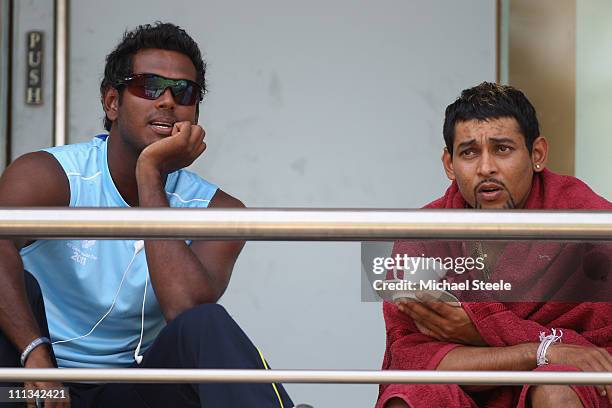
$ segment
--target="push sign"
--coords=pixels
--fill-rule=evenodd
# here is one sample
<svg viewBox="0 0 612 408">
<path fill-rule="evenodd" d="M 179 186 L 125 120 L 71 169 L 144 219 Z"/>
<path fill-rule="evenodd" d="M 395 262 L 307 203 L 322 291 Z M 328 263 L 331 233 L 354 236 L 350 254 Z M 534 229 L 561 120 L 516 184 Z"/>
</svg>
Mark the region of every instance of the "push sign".
<svg viewBox="0 0 612 408">
<path fill-rule="evenodd" d="M 43 102 L 42 94 L 43 52 L 43 45 L 44 33 L 40 31 L 32 31 L 27 32 L 26 81 L 26 91 L 25 100 L 27 105 L 41 105 Z"/>
</svg>

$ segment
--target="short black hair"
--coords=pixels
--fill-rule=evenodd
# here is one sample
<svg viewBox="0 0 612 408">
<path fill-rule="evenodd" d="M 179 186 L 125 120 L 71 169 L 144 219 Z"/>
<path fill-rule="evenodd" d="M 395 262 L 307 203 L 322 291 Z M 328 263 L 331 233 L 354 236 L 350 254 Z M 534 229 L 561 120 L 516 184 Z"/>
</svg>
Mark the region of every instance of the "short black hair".
<svg viewBox="0 0 612 408">
<path fill-rule="evenodd" d="M 534 107 L 523 93 L 518 89 L 511 86 L 487 82 L 483 82 L 477 86 L 463 90 L 460 97 L 446 108 L 443 129 L 443 134 L 447 150 L 452 158 L 455 133 L 455 127 L 457 123 L 473 120 L 484 121 L 506 117 L 513 118 L 518 122 L 520 130 L 524 137 L 527 148 L 531 152 L 535 140 L 540 134 L 538 121 Z"/>
<path fill-rule="evenodd" d="M 206 64 L 203 60 L 200 50 L 196 42 L 180 27 L 170 23 L 156 22 L 152 24 L 140 25 L 133 30 L 125 32 L 121 41 L 113 51 L 107 56 L 103 79 L 100 86 L 102 102 L 106 91 L 111 87 L 117 87 L 122 80 L 132 74 L 134 55 L 139 51 L 145 49 L 160 49 L 180 52 L 190 58 L 196 69 L 196 82 L 202 87 L 202 97 L 206 92 L 206 85 L 205 80 Z M 105 114 L 104 123 L 104 128 L 110 132 L 112 123 Z"/>
</svg>

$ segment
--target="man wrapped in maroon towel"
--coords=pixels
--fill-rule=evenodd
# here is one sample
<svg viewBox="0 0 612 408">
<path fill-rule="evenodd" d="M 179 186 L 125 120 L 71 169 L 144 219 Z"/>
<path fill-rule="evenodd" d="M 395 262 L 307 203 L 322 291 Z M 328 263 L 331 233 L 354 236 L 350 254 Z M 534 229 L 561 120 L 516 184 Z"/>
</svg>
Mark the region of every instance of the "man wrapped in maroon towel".
<svg viewBox="0 0 612 408">
<path fill-rule="evenodd" d="M 520 294 L 520 299 L 485 299 L 481 301 L 462 301 L 460 306 L 424 298 L 417 302 L 383 303 L 387 337 L 383 370 L 497 370 L 612 371 L 612 303 L 607 302 L 608 276 L 612 260 L 610 246 L 605 244 L 542 242 L 419 242 L 399 241 L 394 244 L 393 256 L 406 254 L 412 257 L 455 258 L 485 253 L 485 267 L 478 272 L 480 280 L 493 282 L 503 278 L 513 283 L 513 296 Z M 447 107 L 443 132 L 446 145 L 442 159 L 445 171 L 452 183 L 443 196 L 424 207 L 442 209 L 612 210 L 612 203 L 594 193 L 588 186 L 576 178 L 558 175 L 545 168 L 548 148 L 546 139 L 540 135 L 535 110 L 522 92 L 514 88 L 486 82 L 463 92 L 457 100 Z M 612 386 L 529 386 L 525 387 L 391 384 L 381 386 L 376 408 L 425 407 L 612 407 Z"/>
</svg>

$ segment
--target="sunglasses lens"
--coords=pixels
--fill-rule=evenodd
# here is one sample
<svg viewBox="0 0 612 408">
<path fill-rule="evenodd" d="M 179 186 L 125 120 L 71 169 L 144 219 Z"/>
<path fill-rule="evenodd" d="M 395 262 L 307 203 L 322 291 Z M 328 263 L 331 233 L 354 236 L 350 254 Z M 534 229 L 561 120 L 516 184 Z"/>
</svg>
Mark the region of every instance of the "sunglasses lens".
<svg viewBox="0 0 612 408">
<path fill-rule="evenodd" d="M 127 84 L 128 91 L 136 96 L 146 99 L 153 100 L 157 99 L 164 93 L 167 88 L 171 88 L 172 95 L 176 103 L 180 105 L 194 105 L 199 101 L 200 93 L 200 87 L 196 84 L 190 81 L 169 79 L 159 76 L 151 74 L 134 75 Z"/>
<path fill-rule="evenodd" d="M 165 90 L 157 82 L 154 78 L 142 75 L 138 75 L 131 78 L 127 84 L 128 91 L 136 96 L 146 99 L 153 100 L 157 99 L 163 92 Z"/>
<path fill-rule="evenodd" d="M 183 105 L 191 105 L 195 104 L 199 95 L 194 85 L 186 81 L 177 81 L 181 82 L 172 87 L 172 91 L 175 100 L 178 104 Z"/>
</svg>

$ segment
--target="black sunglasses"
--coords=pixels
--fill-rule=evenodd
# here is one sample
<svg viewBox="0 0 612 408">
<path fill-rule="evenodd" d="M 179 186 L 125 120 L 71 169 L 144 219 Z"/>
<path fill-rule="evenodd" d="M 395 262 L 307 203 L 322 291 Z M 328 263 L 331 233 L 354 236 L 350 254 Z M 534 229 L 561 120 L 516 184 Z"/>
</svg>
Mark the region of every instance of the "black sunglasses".
<svg viewBox="0 0 612 408">
<path fill-rule="evenodd" d="M 174 99 L 177 104 L 186 106 L 193 105 L 199 102 L 203 99 L 203 94 L 201 86 L 192 81 L 184 79 L 170 79 L 159 75 L 147 73 L 135 74 L 125 78 L 116 85 L 125 85 L 129 92 L 138 97 L 150 100 L 154 100 L 160 97 L 164 93 L 167 88 L 170 88 Z"/>
</svg>

